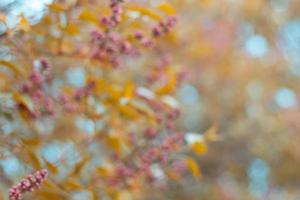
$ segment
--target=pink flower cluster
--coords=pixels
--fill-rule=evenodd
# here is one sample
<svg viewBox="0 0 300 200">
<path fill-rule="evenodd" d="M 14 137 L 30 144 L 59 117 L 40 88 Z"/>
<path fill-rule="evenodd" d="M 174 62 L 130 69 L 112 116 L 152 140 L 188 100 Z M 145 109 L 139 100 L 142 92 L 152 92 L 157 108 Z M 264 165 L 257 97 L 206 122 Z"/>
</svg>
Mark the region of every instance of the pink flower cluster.
<svg viewBox="0 0 300 200">
<path fill-rule="evenodd" d="M 174 172 L 177 176 L 181 176 L 183 174 L 188 171 L 188 167 L 186 162 L 183 160 L 177 160 L 173 162 L 172 167 Z"/>
<path fill-rule="evenodd" d="M 113 28 L 119 24 L 121 20 L 122 8 L 121 6 L 122 0 L 111 0 L 110 4 L 110 8 L 112 13 L 109 17 L 102 17 L 100 21 L 104 25 L 106 26 L 106 30 L 103 32 L 96 30 L 91 32 L 92 42 L 92 47 L 93 45 L 91 56 L 94 59 L 109 63 L 114 67 L 120 66 L 121 62 L 121 58 L 127 55 L 139 55 L 139 46 L 147 48 L 151 48 L 154 47 L 154 41 L 152 37 L 157 37 L 167 33 L 176 25 L 177 19 L 175 16 L 168 17 L 164 20 L 160 21 L 152 30 L 152 36 L 148 37 L 142 32 L 138 30 L 131 35 L 134 40 L 129 40 L 130 36 L 123 36 L 113 31 Z"/>
<path fill-rule="evenodd" d="M 32 118 L 37 118 L 46 115 L 53 115 L 55 112 L 55 104 L 54 100 L 51 96 L 46 94 L 44 84 L 52 80 L 52 67 L 46 59 L 42 58 L 43 59 L 37 60 L 39 69 L 33 69 L 28 78 L 21 86 L 21 92 L 26 95 L 32 100 L 33 104 L 33 108 L 30 110 L 28 110 Z M 22 107 L 23 105 L 18 105 Z"/>
<path fill-rule="evenodd" d="M 123 39 L 121 35 L 117 33 L 114 32 L 102 33 L 98 31 L 94 31 L 91 33 L 92 37 L 93 44 L 92 59 L 96 59 L 101 61 L 110 63 L 113 67 L 118 67 L 120 64 L 120 60 L 122 56 L 136 55 L 136 51 L 132 44 L 126 39 Z"/>
<path fill-rule="evenodd" d="M 144 33 L 143 35 L 143 32 L 139 31 L 136 31 L 133 35 L 133 37 L 136 41 L 140 42 L 141 45 L 146 48 L 150 48 L 154 47 L 154 41 L 150 38 L 146 37 Z"/>
<path fill-rule="evenodd" d="M 76 89 L 74 93 L 74 99 L 77 101 L 79 101 L 85 97 L 89 96 L 90 95 L 92 90 L 95 86 L 95 82 L 89 82 L 88 84 L 82 87 Z"/>
<path fill-rule="evenodd" d="M 179 151 L 183 143 L 184 138 L 182 133 L 176 133 L 172 135 L 162 138 L 158 131 L 152 128 L 150 128 L 145 130 L 145 146 L 141 147 L 136 151 L 130 157 L 122 158 L 117 157 L 116 160 L 118 164 L 114 167 L 114 171 L 113 176 L 107 178 L 103 180 L 109 185 L 114 188 L 120 188 L 126 186 L 127 182 L 131 179 L 140 179 L 144 178 L 146 182 L 152 182 L 157 180 L 150 167 L 154 164 L 160 165 L 162 169 L 167 167 L 171 164 L 170 168 L 179 175 L 184 173 L 186 171 L 185 168 L 184 163 L 177 163 L 177 161 L 173 159 L 171 155 Z"/>
<path fill-rule="evenodd" d="M 155 45 L 152 39 L 145 36 L 141 31 L 137 31 L 132 35 L 134 40 L 130 41 L 128 36 L 123 36 L 120 34 L 112 31 L 105 32 L 101 32 L 96 30 L 91 32 L 92 42 L 92 50 L 91 57 L 97 60 L 110 63 L 114 67 L 118 67 L 121 63 L 121 59 L 126 56 L 135 56 L 140 55 L 140 48 L 151 48 Z"/>
<path fill-rule="evenodd" d="M 124 1 L 120 0 L 111 0 L 110 3 L 110 8 L 112 12 L 112 14 L 108 17 L 102 17 L 101 19 L 101 23 L 105 25 L 109 28 L 111 28 L 117 26 L 121 21 L 122 8 L 120 4 Z"/>
<path fill-rule="evenodd" d="M 165 20 L 161 20 L 158 24 L 153 27 L 152 32 L 153 36 L 156 37 L 163 36 L 161 35 L 169 33 L 171 29 L 175 26 L 177 22 L 177 18 L 174 16 L 169 16 L 171 17 L 167 17 Z"/>
<path fill-rule="evenodd" d="M 23 194 L 23 193 L 27 192 L 31 192 L 35 189 L 39 188 L 43 181 L 47 178 L 48 174 L 48 171 L 45 169 L 41 169 L 43 170 L 39 170 L 29 175 L 18 183 L 18 184 L 12 187 L 9 192 L 9 199 L 12 200 L 22 200 Z"/>
<path fill-rule="evenodd" d="M 155 66 L 150 72 L 146 74 L 145 79 L 147 80 L 149 84 L 153 84 L 153 82 L 160 82 L 159 85 L 161 85 L 165 84 L 168 80 L 167 71 L 169 69 L 172 60 L 169 54 L 165 54 L 167 55 L 162 55 L 161 58 L 157 59 Z M 182 70 L 181 71 L 177 71 L 176 74 L 177 86 L 178 86 L 187 78 L 187 74 L 186 71 Z"/>
<path fill-rule="evenodd" d="M 95 86 L 95 82 L 92 81 L 88 83 L 85 86 L 81 87 L 75 89 L 72 94 L 62 93 L 61 94 L 59 97 L 59 102 L 62 103 L 63 109 L 64 109 L 69 112 L 73 112 L 78 111 L 79 102 L 83 99 L 87 97 L 92 94 L 92 91 Z"/>
<path fill-rule="evenodd" d="M 157 101 L 150 99 L 143 98 L 149 106 L 156 112 L 156 120 L 161 126 L 166 128 L 170 130 L 174 130 L 175 128 L 175 120 L 179 118 L 181 114 L 180 110 L 178 108 L 174 108 L 168 107 L 162 102 Z M 146 135 L 149 137 L 154 134 L 152 131 L 147 131 Z"/>
</svg>

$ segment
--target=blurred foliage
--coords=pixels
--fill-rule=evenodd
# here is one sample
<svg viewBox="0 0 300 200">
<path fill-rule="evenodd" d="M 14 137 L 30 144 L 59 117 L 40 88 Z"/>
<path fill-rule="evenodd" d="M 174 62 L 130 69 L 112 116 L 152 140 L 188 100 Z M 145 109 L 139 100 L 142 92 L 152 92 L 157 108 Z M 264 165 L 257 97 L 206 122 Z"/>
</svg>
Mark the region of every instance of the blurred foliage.
<svg viewBox="0 0 300 200">
<path fill-rule="evenodd" d="M 80 199 L 98 199 L 109 197 L 113 199 L 199 199 L 219 200 L 252 199 L 292 200 L 300 198 L 299 124 L 300 64 L 300 20 L 299 15 L 300 3 L 296 0 L 253 0 L 249 1 L 235 0 L 211 0 L 131 1 L 125 3 L 121 22 L 114 31 L 123 36 L 139 50 L 140 56 L 134 57 L 121 55 L 121 67 L 91 56 L 95 42 L 91 41 L 91 31 L 105 32 L 106 26 L 98 22 L 101 16 L 110 16 L 109 4 L 105 1 L 80 0 L 76 1 L 57 1 L 50 5 L 42 21 L 35 25 L 30 25 L 30 20 L 21 15 L 19 25 L 5 32 L 1 38 L 1 120 L 2 131 L 0 153 L 7 166 L 23 165 L 11 174 L 1 163 L 1 187 L 4 195 L 11 185 L 33 169 L 46 168 L 50 171 L 50 179 L 42 189 L 30 194 L 28 198 Z M 36 119 L 28 118 L 28 111 L 35 106 L 20 93 L 20 87 L 31 73 L 33 61 L 38 62 L 41 57 L 47 58 L 53 67 L 53 79 L 47 93 L 55 98 L 59 97 L 61 91 L 68 96 L 92 83 L 93 87 L 76 105 L 58 106 L 54 119 L 48 116 Z M 104 178 L 115 176 L 120 162 L 116 157 L 126 158 L 133 163 L 140 155 L 132 156 L 136 145 L 142 150 L 152 142 L 157 149 L 162 140 L 178 132 L 183 130 L 185 140 L 176 151 L 168 152 L 170 160 L 162 172 L 169 180 L 158 178 L 162 175 L 156 164 L 152 165 L 152 172 L 156 171 L 158 180 L 149 186 L 144 171 L 121 187 L 111 190 L 111 182 Z M 155 46 L 137 42 L 134 38 L 135 31 L 142 31 L 150 40 L 152 26 L 176 13 L 178 21 L 175 29 L 153 40 Z M 181 167 L 189 168 L 189 173 L 176 174 Z M 145 137 L 156 133 L 160 133 L 154 141 Z M 173 118 L 172 113 L 181 109 L 181 115 Z M 139 143 L 131 141 L 131 135 L 137 135 Z M 14 101 L 27 109 L 14 108 Z M 207 150 L 207 141 L 213 141 Z M 179 163 L 173 162 L 174 156 Z M 186 75 L 188 80 L 182 80 Z"/>
<path fill-rule="evenodd" d="M 179 47 L 180 42 L 174 29 L 177 21 L 176 12 L 171 4 L 164 2 L 154 5 L 150 3 L 128 2 L 117 0 L 104 1 L 80 0 L 77 1 L 56 1 L 47 5 L 44 15 L 38 23 L 33 23 L 31 18 L 22 13 L 18 16 L 16 25 L 11 28 L 7 17 L 10 13 L 4 12 L 2 20 L 7 26 L 1 37 L 1 46 L 3 53 L 0 60 L 1 72 L 1 136 L 1 182 L 1 186 L 4 196 L 8 196 L 8 189 L 12 188 L 9 195 L 11 200 L 20 199 L 19 193 L 32 192 L 24 195 L 24 199 L 128 199 L 143 198 L 145 189 L 153 188 L 167 189 L 170 183 L 182 180 L 184 176 L 191 176 L 198 180 L 202 175 L 195 156 L 207 153 L 207 141 L 213 141 L 209 136 L 186 141 L 186 135 L 177 122 L 181 112 L 180 102 L 176 98 L 176 90 L 184 82 L 184 73 L 182 68 L 172 60 L 170 49 Z M 34 172 L 34 176 L 39 176 L 40 171 L 46 174 L 47 170 L 50 174 L 39 190 L 34 192 L 29 188 L 41 185 L 31 182 L 30 175 L 23 179 L 26 175 Z M 36 6 L 41 4 L 32 2 Z"/>
</svg>

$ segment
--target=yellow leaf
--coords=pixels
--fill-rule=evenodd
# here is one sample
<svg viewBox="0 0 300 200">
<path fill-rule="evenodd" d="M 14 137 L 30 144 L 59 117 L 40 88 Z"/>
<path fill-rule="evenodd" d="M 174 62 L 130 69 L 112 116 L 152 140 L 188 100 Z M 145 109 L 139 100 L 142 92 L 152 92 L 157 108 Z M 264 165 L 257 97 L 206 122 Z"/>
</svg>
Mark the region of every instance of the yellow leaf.
<svg viewBox="0 0 300 200">
<path fill-rule="evenodd" d="M 21 16 L 20 19 L 19 25 L 19 29 L 24 31 L 28 31 L 30 27 L 30 24 L 28 20 L 23 16 Z"/>
<path fill-rule="evenodd" d="M 64 189 L 67 190 L 67 191 L 80 189 L 82 186 L 82 185 L 75 180 L 71 179 L 66 180 L 63 184 L 62 183 Z"/>
<path fill-rule="evenodd" d="M 158 6 L 158 10 L 159 9 L 169 15 L 173 15 L 177 13 L 176 12 L 172 5 L 166 2 L 162 3 L 162 4 Z"/>
<path fill-rule="evenodd" d="M 64 193 L 56 189 L 40 189 L 36 191 L 35 190 L 35 194 L 38 198 L 35 199 L 44 200 L 54 199 L 57 200 L 65 200 L 69 199 L 67 195 Z"/>
<path fill-rule="evenodd" d="M 58 12 L 61 12 L 65 10 L 66 8 L 61 4 L 57 3 L 53 3 L 48 6 L 52 11 Z"/>
<path fill-rule="evenodd" d="M 33 139 L 22 139 L 22 143 L 25 145 L 30 146 L 34 146 L 34 147 L 38 146 L 41 142 L 39 139 L 35 138 Z"/>
<path fill-rule="evenodd" d="M 52 20 L 50 16 L 46 15 L 43 19 L 42 22 L 43 24 L 50 25 L 52 24 Z"/>
<path fill-rule="evenodd" d="M 87 163 L 91 158 L 88 156 L 84 156 L 86 157 L 83 157 L 81 161 L 76 164 L 73 170 L 70 175 L 71 176 L 76 176 L 80 174 L 81 172 L 81 171 Z"/>
<path fill-rule="evenodd" d="M 109 194 L 112 200 L 121 200 L 120 197 L 119 193 L 121 192 L 118 191 L 111 191 L 113 192 L 109 192 L 111 193 Z"/>
<path fill-rule="evenodd" d="M 30 162 L 34 167 L 36 169 L 41 169 L 41 165 L 40 161 L 35 152 L 29 151 L 28 153 L 28 157 L 30 161 Z"/>
<path fill-rule="evenodd" d="M 196 143 L 195 141 L 192 145 L 192 149 L 196 154 L 201 155 L 202 155 L 207 152 L 207 146 L 205 142 L 196 141 Z"/>
<path fill-rule="evenodd" d="M 201 177 L 201 174 L 200 169 L 196 161 L 195 160 L 191 158 L 187 158 L 186 161 L 186 165 L 187 163 L 188 168 L 191 172 L 194 177 L 197 178 Z"/>
<path fill-rule="evenodd" d="M 4 60 L 0 60 L 0 65 L 5 66 L 11 70 L 18 75 L 22 74 L 21 73 L 20 69 L 16 66 L 14 66 L 16 65 L 12 63 Z"/>
<path fill-rule="evenodd" d="M 91 78 L 91 81 L 92 79 L 95 83 L 95 91 L 98 93 L 103 92 L 103 90 L 105 90 L 108 86 L 106 85 L 108 85 L 105 81 L 101 79 Z"/>
<path fill-rule="evenodd" d="M 4 89 L 7 88 L 8 84 L 7 83 L 7 78 L 6 74 L 2 73 L 0 73 L 0 90 L 2 91 L 6 90 Z"/>
<path fill-rule="evenodd" d="M 69 23 L 65 30 L 66 33 L 73 36 L 78 34 L 79 33 L 79 29 L 77 25 L 72 23 Z"/>
<path fill-rule="evenodd" d="M 106 140 L 107 145 L 112 149 L 118 154 L 121 154 L 121 149 L 122 151 L 121 146 L 122 148 L 121 144 L 121 140 L 120 137 L 116 136 L 109 136 Z"/>
<path fill-rule="evenodd" d="M 132 82 L 128 82 L 125 87 L 124 90 L 124 94 L 123 96 L 128 99 L 131 99 L 133 97 L 134 93 L 134 84 Z"/>
<path fill-rule="evenodd" d="M 100 175 L 98 176 L 105 177 L 112 175 L 111 174 L 111 170 L 109 168 L 103 167 L 98 167 L 96 170 L 96 172 Z"/>
<path fill-rule="evenodd" d="M 99 193 L 98 195 L 98 191 L 94 190 L 90 191 L 92 192 L 92 199 L 95 200 L 100 200 L 101 199 Z"/>
<path fill-rule="evenodd" d="M 13 97 L 15 101 L 19 104 L 23 106 L 30 111 L 33 111 L 34 107 L 34 105 L 32 101 L 26 96 L 19 94 L 21 93 L 16 92 L 14 94 L 13 92 Z"/>
<path fill-rule="evenodd" d="M 119 106 L 119 109 L 120 113 L 124 115 L 129 118 L 134 119 L 138 117 L 139 116 L 138 113 L 132 106 L 128 105 L 123 105 Z"/>
<path fill-rule="evenodd" d="M 177 83 L 177 79 L 176 75 L 173 71 L 169 70 L 167 73 L 168 78 L 169 78 L 167 83 L 161 87 L 156 90 L 156 92 L 158 95 L 167 94 L 173 91 L 174 91 L 175 88 Z"/>
<path fill-rule="evenodd" d="M 220 140 L 220 135 L 216 132 L 218 132 L 218 126 L 216 125 L 214 125 L 208 129 L 204 134 L 205 139 L 208 141 L 216 141 Z"/>
<path fill-rule="evenodd" d="M 178 40 L 178 36 L 176 32 L 177 31 L 173 31 L 169 32 L 169 33 L 165 35 L 165 37 L 168 41 L 170 43 L 176 44 Z"/>
<path fill-rule="evenodd" d="M 8 85 L 6 81 L 6 80 L 1 79 L 1 76 L 0 78 L 0 90 L 3 91 L 9 89 L 7 87 Z"/>
<path fill-rule="evenodd" d="M 53 182 L 48 180 L 50 179 L 46 179 L 43 184 L 43 188 L 52 189 L 57 189 L 58 191 L 59 188 L 60 187 Z"/>
<path fill-rule="evenodd" d="M 45 159 L 44 160 L 45 162 L 48 170 L 53 174 L 57 174 L 59 170 L 57 169 L 59 168 Z"/>
<path fill-rule="evenodd" d="M 97 24 L 99 24 L 99 20 L 97 16 L 92 13 L 92 12 L 88 10 L 83 10 L 85 11 L 82 11 L 79 17 L 80 20 L 89 22 Z"/>
<path fill-rule="evenodd" d="M 110 96 L 112 101 L 116 101 L 120 99 L 119 98 L 122 96 L 122 90 L 121 90 L 113 85 L 111 85 L 107 84 L 105 90 L 107 91 Z"/>
</svg>

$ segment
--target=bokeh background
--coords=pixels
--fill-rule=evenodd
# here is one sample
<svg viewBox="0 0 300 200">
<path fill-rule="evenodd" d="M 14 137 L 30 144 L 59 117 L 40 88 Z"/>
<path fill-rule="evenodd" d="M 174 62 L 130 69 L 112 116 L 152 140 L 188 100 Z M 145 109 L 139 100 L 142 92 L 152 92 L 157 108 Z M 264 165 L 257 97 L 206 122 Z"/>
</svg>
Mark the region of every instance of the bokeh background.
<svg viewBox="0 0 300 200">
<path fill-rule="evenodd" d="M 164 195 L 149 190 L 149 199 L 176 199 L 231 200 L 250 199 L 293 200 L 300 199 L 300 101 L 300 0 L 171 0 L 178 13 L 179 23 L 176 28 L 180 42 L 177 48 L 169 50 L 175 62 L 185 70 L 188 80 L 178 89 L 177 96 L 182 105 L 183 114 L 180 120 L 181 125 L 184 130 L 192 135 L 202 133 L 214 124 L 219 127 L 220 140 L 210 144 L 207 154 L 198 158 L 202 171 L 203 176 L 200 182 L 189 178 L 174 186 Z M 7 15 L 7 22 L 11 27 L 0 23 L 0 33 L 15 26 L 18 17 L 22 12 L 33 23 L 37 23 L 47 11 L 46 6 L 52 0 L 19 0 L 0 0 L 0 11 Z M 17 160 L 9 159 L 0 162 L 4 172 L 8 174 L 14 173 L 18 167 Z M 1 123 L 1 132 L 9 132 L 12 127 Z M 49 148 L 46 154 L 50 157 L 57 153 L 58 149 Z M 8 56 L 6 47 L 0 47 L 0 57 Z M 160 0 L 150 0 L 153 5 L 160 3 Z"/>
<path fill-rule="evenodd" d="M 192 67 L 188 68 L 191 82 L 181 88 L 179 94 L 185 106 L 186 115 L 183 119 L 183 126 L 190 131 L 204 130 L 212 123 L 219 123 L 222 140 L 210 146 L 208 154 L 201 160 L 204 177 L 203 183 L 184 188 L 187 193 L 197 193 L 189 198 L 201 199 L 299 199 L 299 187 L 300 183 L 299 170 L 299 130 L 300 126 L 299 109 L 299 64 L 300 30 L 299 11 L 300 1 L 271 0 L 267 1 L 262 0 L 246 1 L 241 0 L 211 1 L 188 1 L 187 6 L 179 8 L 183 18 L 180 29 L 185 42 L 184 47 L 178 54 L 178 58 L 185 64 Z"/>
</svg>

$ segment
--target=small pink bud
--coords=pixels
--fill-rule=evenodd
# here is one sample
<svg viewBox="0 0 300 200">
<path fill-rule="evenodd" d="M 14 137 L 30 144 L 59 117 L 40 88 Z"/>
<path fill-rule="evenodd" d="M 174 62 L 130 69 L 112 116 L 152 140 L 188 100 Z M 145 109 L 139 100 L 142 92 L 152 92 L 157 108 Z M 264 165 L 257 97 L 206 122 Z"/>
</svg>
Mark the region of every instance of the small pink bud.
<svg viewBox="0 0 300 200">
<path fill-rule="evenodd" d="M 142 41 L 143 46 L 147 48 L 152 48 L 154 45 L 153 41 L 149 39 L 144 38 Z"/>
<path fill-rule="evenodd" d="M 44 80 L 42 76 L 39 72 L 35 71 L 33 71 L 30 76 L 29 78 L 34 85 L 39 86 L 43 83 Z"/>
<path fill-rule="evenodd" d="M 134 34 L 134 38 L 138 40 L 141 40 L 144 36 L 142 32 L 138 31 L 137 30 Z"/>
<path fill-rule="evenodd" d="M 152 31 L 153 35 L 153 36 L 157 37 L 161 35 L 161 31 L 162 32 L 160 27 L 159 26 L 155 26 Z"/>
<path fill-rule="evenodd" d="M 101 23 L 105 25 L 108 25 L 109 23 L 109 19 L 106 17 L 102 17 L 100 20 Z"/>
<path fill-rule="evenodd" d="M 125 53 L 129 53 L 130 52 L 132 47 L 130 43 L 126 41 L 122 43 L 120 49 L 121 52 Z"/>
<path fill-rule="evenodd" d="M 146 137 L 151 139 L 152 138 L 156 137 L 158 133 L 154 128 L 149 128 L 145 131 L 145 135 Z"/>
<path fill-rule="evenodd" d="M 100 32 L 96 30 L 95 30 L 91 32 L 91 37 L 92 35 L 93 40 L 95 40 L 99 41 L 103 39 L 104 37 L 103 33 Z"/>
<path fill-rule="evenodd" d="M 25 82 L 21 85 L 21 91 L 25 93 L 28 93 L 32 87 L 31 82 L 27 81 Z"/>
</svg>

